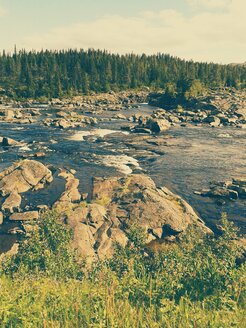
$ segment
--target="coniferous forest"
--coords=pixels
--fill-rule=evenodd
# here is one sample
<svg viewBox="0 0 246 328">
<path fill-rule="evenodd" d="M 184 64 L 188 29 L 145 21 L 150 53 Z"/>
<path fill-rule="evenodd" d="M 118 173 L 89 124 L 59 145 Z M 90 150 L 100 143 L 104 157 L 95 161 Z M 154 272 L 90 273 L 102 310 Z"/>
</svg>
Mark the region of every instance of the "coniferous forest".
<svg viewBox="0 0 246 328">
<path fill-rule="evenodd" d="M 107 92 L 111 90 L 115 91 L 146 86 L 156 88 L 164 88 L 171 83 L 178 92 L 184 88 L 188 81 L 199 80 L 206 86 L 212 87 L 225 86 L 244 88 L 246 79 L 246 65 L 222 65 L 211 63 L 201 63 L 182 60 L 176 57 L 164 54 L 159 54 L 150 56 L 129 54 L 125 55 L 111 54 L 105 51 L 91 50 L 86 51 L 82 50 L 44 51 L 36 52 L 16 51 L 12 54 L 8 54 L 4 51 L 0 56 L 0 93 L 16 99 L 23 98 L 58 97 L 67 96 L 71 96 L 79 94 L 87 94 L 91 92 Z"/>
</svg>

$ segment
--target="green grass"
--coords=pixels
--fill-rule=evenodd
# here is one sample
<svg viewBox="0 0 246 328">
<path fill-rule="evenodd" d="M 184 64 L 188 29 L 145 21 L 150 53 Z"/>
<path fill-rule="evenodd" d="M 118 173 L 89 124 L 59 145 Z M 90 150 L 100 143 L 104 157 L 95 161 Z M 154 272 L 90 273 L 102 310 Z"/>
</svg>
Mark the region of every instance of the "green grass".
<svg viewBox="0 0 246 328">
<path fill-rule="evenodd" d="M 176 304 L 172 301 L 163 298 L 160 306 L 156 307 L 155 304 L 145 305 L 133 305 L 129 299 L 127 293 L 122 293 L 122 285 L 116 280 L 113 285 L 109 286 L 106 280 L 102 279 L 96 283 L 90 281 L 86 279 L 81 282 L 73 280 L 65 282 L 59 282 L 48 278 L 38 279 L 11 280 L 7 278 L 2 277 L 0 281 L 1 286 L 0 309 L 0 317 L 1 327 L 110 327 L 120 327 L 124 328 L 143 327 L 171 327 L 175 328 L 194 327 L 209 327 L 214 328 L 239 327 L 243 327 L 245 317 L 242 309 L 236 307 L 230 310 L 226 309 L 214 310 L 206 309 L 202 303 L 193 303 L 187 299 L 183 298 Z"/>
<path fill-rule="evenodd" d="M 84 266 L 82 262 L 78 264 L 77 254 L 70 248 L 71 232 L 58 218 L 55 212 L 51 212 L 41 219 L 39 226 L 29 237 L 21 242 L 19 253 L 14 257 L 4 260 L 1 267 L 0 284 L 0 327 L 60 327 L 141 328 L 190 328 L 214 328 L 245 327 L 246 282 L 245 265 L 237 263 L 236 259 L 240 256 L 241 250 L 235 243 L 236 233 L 235 229 L 224 217 L 221 221 L 221 236 L 205 236 L 191 229 L 176 245 L 161 247 L 157 253 L 145 247 L 145 237 L 143 231 L 135 226 L 129 227 L 128 232 L 129 243 L 125 249 L 115 244 L 115 256 L 109 260 L 97 263 L 89 269 Z"/>
</svg>

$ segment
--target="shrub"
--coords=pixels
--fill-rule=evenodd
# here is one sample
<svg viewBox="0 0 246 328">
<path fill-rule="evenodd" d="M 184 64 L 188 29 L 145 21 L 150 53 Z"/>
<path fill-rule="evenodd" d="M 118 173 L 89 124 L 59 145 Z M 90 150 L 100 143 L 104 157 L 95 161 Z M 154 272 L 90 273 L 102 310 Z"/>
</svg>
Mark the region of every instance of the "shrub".
<svg viewBox="0 0 246 328">
<path fill-rule="evenodd" d="M 78 262 L 77 254 L 70 246 L 72 238 L 72 232 L 70 228 L 61 222 L 59 221 L 57 213 L 55 211 L 51 211 L 44 214 L 44 216 L 34 225 L 29 237 L 22 240 L 20 242 L 18 253 L 12 257 L 4 261 L 2 266 L 5 273 L 13 275 L 13 274 L 17 273 L 21 275 L 27 275 L 34 274 L 43 275 L 55 278 L 78 278 L 82 276 L 81 266 Z"/>
<path fill-rule="evenodd" d="M 198 302 L 205 302 L 210 308 L 231 307 L 238 303 L 243 304 L 245 299 L 245 265 L 238 266 L 236 261 L 240 254 L 240 249 L 232 238 L 236 238 L 236 228 L 223 217 L 220 222 L 222 234 L 218 237 L 211 235 L 201 235 L 194 229 L 189 231 L 183 236 L 178 245 L 165 247 L 165 250 L 155 253 L 145 247 L 143 243 L 143 237 L 141 232 L 136 233 L 136 228 L 127 235 L 131 241 L 125 249 L 116 244 L 116 256 L 108 262 L 109 267 L 119 277 L 124 281 L 126 285 L 125 289 L 131 290 L 131 296 L 137 304 L 143 302 L 148 306 L 151 302 L 160 305 L 164 299 L 173 300 L 178 303 L 184 297 L 188 297 L 191 301 Z"/>
</svg>

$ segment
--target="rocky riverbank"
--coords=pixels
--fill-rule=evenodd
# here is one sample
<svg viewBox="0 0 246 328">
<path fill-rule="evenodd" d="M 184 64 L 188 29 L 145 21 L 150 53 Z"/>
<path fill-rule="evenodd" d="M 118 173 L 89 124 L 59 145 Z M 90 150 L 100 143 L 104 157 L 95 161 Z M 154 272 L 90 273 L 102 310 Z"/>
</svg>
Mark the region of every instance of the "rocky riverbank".
<svg viewBox="0 0 246 328">
<path fill-rule="evenodd" d="M 72 227 L 74 234 L 74 246 L 89 262 L 107 257 L 112 256 L 115 242 L 125 245 L 127 241 L 126 229 L 131 225 L 136 224 L 144 229 L 147 235 L 148 243 L 155 241 L 162 242 L 174 242 L 191 224 L 206 232 L 210 231 L 189 205 L 180 197 L 174 194 L 166 188 L 157 188 L 152 179 L 145 175 L 128 175 L 124 177 L 114 177 L 107 179 L 94 177 L 91 195 L 81 193 L 78 188 L 80 181 L 75 177 L 76 171 L 72 170 L 61 169 L 59 174 L 65 181 L 64 191 L 49 209 L 55 209 L 59 213 L 62 220 Z M 35 191 L 43 189 L 47 184 L 51 184 L 53 180 L 53 174 L 49 168 L 37 161 L 31 160 L 24 160 L 15 164 L 0 173 L 1 210 L 0 214 L 1 224 L 8 222 L 16 222 L 16 227 L 9 230 L 6 234 L 28 234 L 35 226 L 34 222 L 39 219 L 43 211 L 49 208 L 46 204 L 40 203 L 33 208 L 29 204 L 22 208 L 22 195 L 29 191 Z"/>
<path fill-rule="evenodd" d="M 80 96 L 69 99 L 51 99 L 50 101 L 42 102 L 31 100 L 24 102 L 16 102 L 4 99 L 1 100 L 0 111 L 0 121 L 5 122 L 21 124 L 41 124 L 48 126 L 65 129 L 97 125 L 103 119 L 100 117 L 106 113 L 111 120 L 119 119 L 130 122 L 122 128 L 135 133 L 157 133 L 165 131 L 172 125 L 180 125 L 184 127 L 188 124 L 201 125 L 208 125 L 212 127 L 234 126 L 242 129 L 246 128 L 246 92 L 243 90 L 229 89 L 209 90 L 206 95 L 177 105 L 176 107 L 165 103 L 165 94 L 161 92 L 157 93 L 152 93 L 147 90 L 143 91 L 134 91 L 114 93 L 114 92 L 102 94 L 86 96 Z M 140 103 L 147 103 L 158 108 L 150 115 L 136 115 L 126 116 L 121 113 L 116 113 L 137 109 Z"/>
<path fill-rule="evenodd" d="M 220 205 L 215 218 L 219 217 L 225 203 L 239 204 L 240 218 L 244 223 L 244 191 L 243 153 L 239 157 L 234 147 L 243 147 L 244 130 L 234 129 L 238 124 L 211 128 L 206 122 L 196 123 L 189 119 L 184 119 L 187 109 L 179 116 L 172 111 L 133 103 L 137 101 L 146 101 L 147 92 L 138 96 L 128 94 L 121 98 L 115 94 L 97 95 L 74 100 L 57 100 L 44 104 L 31 101 L 27 103 L 2 103 L 0 121 L 2 128 L 0 140 L 1 163 L 0 186 L 1 191 L 0 202 L 1 238 L 18 237 L 29 232 L 33 225 L 46 209 L 56 209 L 60 215 L 74 230 L 74 246 L 91 261 L 112 255 L 114 241 L 119 242 L 123 245 L 127 240 L 126 231 L 127 226 L 136 222 L 145 229 L 149 243 L 175 242 L 190 225 L 198 225 L 203 231 L 208 231 L 202 220 L 184 200 L 161 186 L 165 185 L 189 201 L 194 200 L 190 195 L 197 197 L 192 205 L 197 209 L 202 201 L 210 206 L 213 197 Z M 206 172 L 198 171 L 206 166 L 204 161 L 202 168 L 198 160 L 204 152 L 211 157 L 224 146 L 229 147 L 229 153 L 234 155 L 237 162 L 238 172 L 231 172 L 219 178 L 231 180 L 212 184 L 206 190 L 196 192 L 207 186 L 207 180 L 211 181 L 216 177 L 205 167 Z M 201 134 L 211 134 L 212 139 L 207 142 L 207 135 L 196 141 Z M 217 166 L 217 159 L 213 158 L 210 163 L 211 167 Z M 207 116 L 211 114 L 212 108 L 208 109 L 205 104 Z M 94 178 L 92 183 L 92 177 L 101 177 L 107 175 L 108 179 Z M 228 153 L 222 153 L 222 157 L 227 159 Z M 151 174 L 157 185 L 147 175 Z M 236 205 L 232 205 L 234 217 Z M 197 177 L 191 179 L 193 171 Z M 179 190 L 175 189 L 175 184 L 179 184 Z M 34 194 L 35 202 L 30 201 Z M 188 125 L 186 129 L 179 127 Z M 213 154 L 208 150 L 213 148 Z M 197 183 L 199 179 L 205 182 Z M 190 193 L 184 193 L 187 188 Z M 228 113 L 233 113 L 231 108 Z M 4 162 L 7 158 L 8 164 Z"/>
<path fill-rule="evenodd" d="M 175 105 L 176 106 L 171 105 L 165 101 L 165 94 L 161 92 L 159 93 L 151 93 L 149 96 L 149 104 L 156 107 L 161 107 L 162 109 L 156 113 L 159 118 L 164 118 L 174 124 L 180 124 L 184 125 L 189 124 L 206 124 L 213 127 L 226 126 L 235 126 L 239 128 L 246 128 L 246 90 L 238 90 L 231 88 L 233 89 L 226 89 L 208 90 L 206 95 L 189 101 L 185 101 Z"/>
</svg>

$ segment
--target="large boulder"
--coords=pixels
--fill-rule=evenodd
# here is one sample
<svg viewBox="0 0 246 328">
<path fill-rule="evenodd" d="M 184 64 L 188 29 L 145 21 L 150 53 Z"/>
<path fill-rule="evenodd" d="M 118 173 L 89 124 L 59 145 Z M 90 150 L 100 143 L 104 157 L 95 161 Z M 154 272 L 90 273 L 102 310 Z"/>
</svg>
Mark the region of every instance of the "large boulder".
<svg viewBox="0 0 246 328">
<path fill-rule="evenodd" d="M 170 191 L 166 188 L 157 188 L 152 179 L 144 175 L 130 175 L 123 178 L 95 178 L 93 184 L 92 196 L 91 203 L 84 203 L 78 204 L 68 210 L 64 208 L 62 215 L 65 217 L 65 221 L 73 228 L 74 234 L 74 246 L 86 259 L 90 263 L 98 259 L 102 259 L 113 256 L 114 250 L 114 246 L 116 242 L 124 246 L 126 245 L 128 240 L 126 231 L 129 226 L 136 225 L 143 228 L 146 234 L 148 244 L 154 240 L 161 241 L 171 237 L 175 239 L 186 230 L 189 226 L 193 225 L 205 232 L 210 231 L 189 205 L 181 198 Z"/>
<path fill-rule="evenodd" d="M 159 133 L 163 132 L 169 129 L 170 127 L 170 122 L 169 122 L 165 119 L 150 118 L 146 123 L 145 127 L 149 128 L 152 132 Z"/>
<path fill-rule="evenodd" d="M 6 196 L 14 192 L 18 193 L 23 193 L 27 191 L 32 189 L 37 190 L 43 188 L 46 183 L 50 183 L 53 180 L 51 171 L 45 166 L 41 163 L 33 160 L 24 160 L 17 163 L 0 173 L 0 195 Z"/>
</svg>

